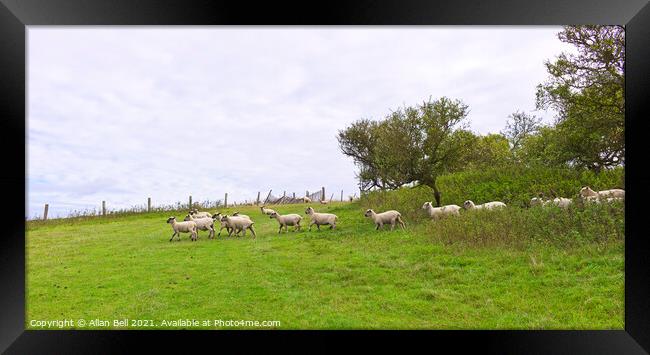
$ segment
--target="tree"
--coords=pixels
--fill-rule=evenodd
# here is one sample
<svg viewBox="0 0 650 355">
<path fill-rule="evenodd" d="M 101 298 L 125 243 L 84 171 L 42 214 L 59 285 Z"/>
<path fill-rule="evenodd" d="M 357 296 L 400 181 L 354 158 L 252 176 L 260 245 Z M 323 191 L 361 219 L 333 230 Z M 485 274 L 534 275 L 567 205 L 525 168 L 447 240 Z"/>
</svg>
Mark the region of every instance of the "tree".
<svg viewBox="0 0 650 355">
<path fill-rule="evenodd" d="M 533 115 L 526 114 L 525 112 L 516 111 L 510 115 L 505 128 L 501 133 L 506 137 L 511 147 L 511 151 L 516 152 L 519 148 L 523 139 L 524 139 L 528 136 L 535 134 L 541 126 L 541 119 Z"/>
<path fill-rule="evenodd" d="M 430 99 L 414 107 L 406 107 L 393 112 L 381 122 L 375 122 L 363 119 L 355 122 L 349 127 L 339 132 L 338 139 L 341 151 L 346 155 L 352 157 L 355 163 L 360 169 L 358 175 L 361 186 L 366 189 L 376 187 L 383 189 L 400 187 L 405 184 L 414 182 L 431 187 L 434 191 L 435 204 L 440 205 L 440 192 L 436 184 L 437 177 L 442 174 L 462 169 L 470 153 L 473 134 L 464 130 L 466 117 L 469 111 L 467 106 L 459 100 L 453 100 L 443 97 L 436 100 Z"/>
<path fill-rule="evenodd" d="M 562 54 L 553 62 L 545 62 L 550 78 L 544 83 L 537 86 L 536 103 L 538 109 L 554 108 L 558 113 L 556 124 L 557 136 L 561 138 L 557 143 L 565 153 L 561 155 L 567 165 L 588 168 L 595 171 L 608 167 L 624 164 L 625 151 L 624 128 L 625 106 L 624 96 L 625 48 L 625 34 L 623 26 L 567 26 L 557 35 L 561 41 L 572 44 L 577 48 L 577 54 Z"/>
</svg>

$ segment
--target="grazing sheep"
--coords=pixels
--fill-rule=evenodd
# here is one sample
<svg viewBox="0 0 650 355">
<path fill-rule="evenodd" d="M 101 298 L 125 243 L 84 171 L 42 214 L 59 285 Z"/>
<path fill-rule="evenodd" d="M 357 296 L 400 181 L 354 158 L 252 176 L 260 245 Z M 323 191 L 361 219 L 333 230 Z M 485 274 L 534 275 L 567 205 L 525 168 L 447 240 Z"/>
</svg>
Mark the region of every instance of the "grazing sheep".
<svg viewBox="0 0 650 355">
<path fill-rule="evenodd" d="M 198 230 L 210 231 L 209 232 L 209 239 L 213 239 L 214 237 L 215 230 L 214 229 L 214 221 L 212 217 L 196 218 L 195 218 L 190 214 L 188 214 L 184 219 L 184 221 L 192 221 L 196 223 L 197 229 L 197 237 L 198 235 Z"/>
<path fill-rule="evenodd" d="M 196 218 L 213 217 L 211 216 L 213 215 L 208 212 L 200 212 L 196 209 L 193 209 L 189 211 L 189 214 Z"/>
<path fill-rule="evenodd" d="M 580 194 L 583 198 L 593 197 L 604 198 L 612 197 L 613 198 L 619 198 L 623 199 L 625 196 L 625 191 L 622 189 L 612 189 L 608 190 L 596 191 L 592 190 L 589 186 L 581 187 Z"/>
<path fill-rule="evenodd" d="M 453 205 L 447 205 L 440 207 L 433 207 L 431 202 L 425 202 L 422 207 L 422 208 L 426 210 L 431 219 L 435 219 L 440 218 L 445 215 L 460 215 L 459 211 L 461 208 L 460 206 L 452 204 Z"/>
<path fill-rule="evenodd" d="M 173 239 L 177 234 L 180 242 L 180 233 L 190 233 L 192 241 L 196 241 L 198 237 L 197 232 L 197 227 L 195 222 L 191 221 L 177 222 L 175 217 L 173 216 L 168 218 L 167 223 L 171 224 L 171 228 L 175 231 L 170 239 L 170 243 Z"/>
<path fill-rule="evenodd" d="M 251 233 L 252 233 L 254 238 L 256 238 L 256 234 L 253 228 L 254 222 L 247 218 L 241 217 L 233 217 L 226 215 L 221 217 L 221 221 L 226 223 L 226 224 L 230 229 L 228 236 L 230 237 L 233 231 L 235 231 L 235 236 L 238 236 L 239 232 L 243 231 L 243 236 L 247 235 L 246 234 L 246 229 L 250 229 Z"/>
<path fill-rule="evenodd" d="M 385 224 L 391 224 L 391 231 L 394 230 L 395 224 L 399 223 L 403 230 L 405 228 L 405 224 L 401 218 L 401 214 L 397 211 L 391 210 L 377 214 L 372 209 L 368 209 L 364 214 L 365 217 L 370 217 L 374 222 L 376 226 L 376 230 L 379 230 Z"/>
<path fill-rule="evenodd" d="M 274 211 L 269 218 L 274 218 L 278 220 L 280 228 L 278 233 L 281 233 L 283 226 L 288 233 L 288 226 L 295 226 L 294 231 L 297 231 L 301 229 L 300 222 L 302 218 L 299 214 L 293 214 L 281 215 Z"/>
<path fill-rule="evenodd" d="M 302 198 L 304 204 L 305 203 L 310 203 L 313 201 L 310 198 L 305 196 L 305 197 Z"/>
<path fill-rule="evenodd" d="M 552 199 L 553 200 L 544 200 L 540 198 L 536 197 L 535 197 L 531 199 L 530 204 L 531 207 L 536 206 L 544 206 L 553 205 L 557 206 L 561 208 L 568 208 L 573 202 L 571 199 L 567 198 L 560 197 Z"/>
<path fill-rule="evenodd" d="M 268 209 L 264 207 L 266 206 L 261 206 L 260 208 L 262 213 L 267 215 L 271 215 L 271 214 L 276 212 L 272 209 Z"/>
<path fill-rule="evenodd" d="M 319 200 L 320 204 L 328 204 L 328 201 L 324 200 L 320 200 L 320 202 Z"/>
<path fill-rule="evenodd" d="M 475 205 L 473 201 L 469 200 L 468 200 L 464 202 L 463 206 L 466 210 L 473 209 L 484 209 L 489 210 L 497 208 L 506 207 L 506 204 L 502 202 L 498 201 L 489 202 L 479 205 Z"/>
<path fill-rule="evenodd" d="M 309 225 L 309 229 L 311 232 L 311 227 L 315 224 L 320 231 L 320 225 L 330 225 L 330 229 L 336 228 L 336 222 L 338 218 L 336 215 L 329 213 L 316 213 L 312 207 L 308 207 L 305 211 L 305 214 L 311 215 L 311 221 Z"/>
</svg>

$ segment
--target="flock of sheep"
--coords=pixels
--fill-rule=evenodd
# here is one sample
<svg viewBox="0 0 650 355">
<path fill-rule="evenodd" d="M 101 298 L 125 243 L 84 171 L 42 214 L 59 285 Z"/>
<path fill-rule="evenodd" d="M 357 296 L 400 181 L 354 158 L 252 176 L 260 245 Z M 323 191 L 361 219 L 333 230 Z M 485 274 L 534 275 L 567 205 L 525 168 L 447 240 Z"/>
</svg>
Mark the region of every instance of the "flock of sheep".
<svg viewBox="0 0 650 355">
<path fill-rule="evenodd" d="M 234 233 L 237 237 L 241 231 L 246 236 L 246 230 L 250 230 L 255 239 L 256 234 L 253 228 L 254 223 L 249 216 L 235 212 L 232 216 L 224 215 L 220 213 L 213 214 L 192 209 L 181 223 L 174 217 L 169 217 L 167 221 L 171 226 L 174 232 L 170 239 L 170 243 L 176 235 L 180 241 L 180 233 L 189 233 L 192 241 L 198 240 L 198 230 L 209 231 L 209 239 L 214 238 L 215 232 L 214 224 L 218 223 L 220 227 L 218 237 L 225 227 L 229 237 Z M 468 200 L 463 203 L 463 207 L 456 205 L 447 205 L 439 207 L 433 207 L 432 202 L 425 202 L 422 207 L 428 214 L 430 218 L 435 219 L 447 215 L 460 215 L 460 210 L 483 209 L 489 210 L 506 207 L 505 203 L 498 201 L 489 202 L 477 205 L 472 200 Z M 625 193 L 624 189 L 614 189 L 599 191 L 595 191 L 586 185 L 579 191 L 579 196 L 584 202 L 591 203 L 611 202 L 624 199 Z M 393 210 L 377 213 L 372 208 L 365 211 L 364 216 L 372 219 L 378 231 L 385 225 L 390 225 L 392 231 L 397 224 L 404 230 L 405 224 L 401 217 L 400 212 Z M 271 219 L 277 219 L 279 226 L 278 234 L 284 228 L 287 233 L 289 225 L 294 227 L 294 231 L 300 231 L 302 216 L 298 214 L 290 214 L 282 215 L 271 209 L 261 206 L 260 211 Z M 318 213 L 311 207 L 307 207 L 305 214 L 311 217 L 309 228 L 310 232 L 314 224 L 319 231 L 321 225 L 329 225 L 331 229 L 335 228 L 338 218 L 335 214 L 327 213 Z M 560 197 L 546 200 L 536 197 L 530 200 L 530 206 L 546 206 L 553 205 L 562 208 L 567 208 L 573 203 L 572 199 Z"/>
</svg>

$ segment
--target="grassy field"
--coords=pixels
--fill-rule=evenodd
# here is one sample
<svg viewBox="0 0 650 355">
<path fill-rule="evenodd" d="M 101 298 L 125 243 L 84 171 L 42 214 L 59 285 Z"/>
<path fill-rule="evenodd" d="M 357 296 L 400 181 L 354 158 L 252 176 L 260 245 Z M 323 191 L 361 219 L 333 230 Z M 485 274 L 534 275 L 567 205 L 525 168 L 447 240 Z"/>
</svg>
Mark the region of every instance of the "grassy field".
<svg viewBox="0 0 650 355">
<path fill-rule="evenodd" d="M 168 242 L 173 230 L 165 222 L 170 212 L 27 223 L 26 248 L 26 329 L 42 329 L 31 320 L 84 319 L 109 320 L 110 326 L 84 326 L 93 329 L 114 329 L 113 319 L 152 320 L 158 328 L 164 319 L 281 321 L 281 329 L 624 329 L 624 238 L 622 205 L 585 211 L 547 211 L 512 208 L 511 212 L 466 213 L 455 219 L 415 222 L 407 220 L 407 231 L 375 231 L 371 221 L 363 217 L 363 208 L 358 202 L 315 206 L 317 211 L 337 213 L 340 220 L 339 228 L 277 234 L 277 223 L 251 207 L 237 209 L 253 217 L 258 237 L 254 241 L 251 237 L 207 239 L 207 232 L 199 232 L 199 240 L 191 243 L 186 233 L 180 242 Z M 304 214 L 306 205 L 272 206 L 280 212 Z M 527 236 L 521 224 L 536 221 L 545 227 Z M 595 228 L 588 218 L 605 213 L 601 228 Z M 562 227 L 563 223 L 577 225 L 576 229 Z M 204 328 L 227 328 L 213 324 Z M 543 222 L 546 217 L 558 225 Z"/>
</svg>

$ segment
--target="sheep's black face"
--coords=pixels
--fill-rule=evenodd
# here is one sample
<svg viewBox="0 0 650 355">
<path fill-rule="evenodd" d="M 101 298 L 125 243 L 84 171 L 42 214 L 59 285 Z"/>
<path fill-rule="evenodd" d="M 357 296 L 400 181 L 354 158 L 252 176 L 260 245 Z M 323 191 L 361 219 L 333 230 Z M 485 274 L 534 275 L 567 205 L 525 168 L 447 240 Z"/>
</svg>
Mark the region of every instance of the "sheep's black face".
<svg viewBox="0 0 650 355">
<path fill-rule="evenodd" d="M 189 221 L 190 219 L 190 215 L 187 215 L 184 219 L 184 221 Z"/>
<path fill-rule="evenodd" d="M 371 216 L 372 212 L 372 210 L 368 209 L 370 210 L 367 210 L 364 214 L 365 217 L 367 217 Z"/>
<path fill-rule="evenodd" d="M 463 206 L 467 209 L 471 207 L 471 201 L 468 200 L 464 202 Z"/>
<path fill-rule="evenodd" d="M 275 218 L 277 215 L 277 213 L 273 212 L 275 213 L 271 213 L 269 216 L 270 219 Z"/>
<path fill-rule="evenodd" d="M 312 209 L 311 208 L 307 208 L 305 211 L 305 215 L 306 214 L 308 215 L 312 213 Z"/>
<path fill-rule="evenodd" d="M 227 221 L 227 215 L 223 215 L 220 220 L 224 222 Z"/>
<path fill-rule="evenodd" d="M 176 217 L 172 217 L 168 218 L 168 219 L 166 223 L 172 223 L 175 218 Z"/>
</svg>

